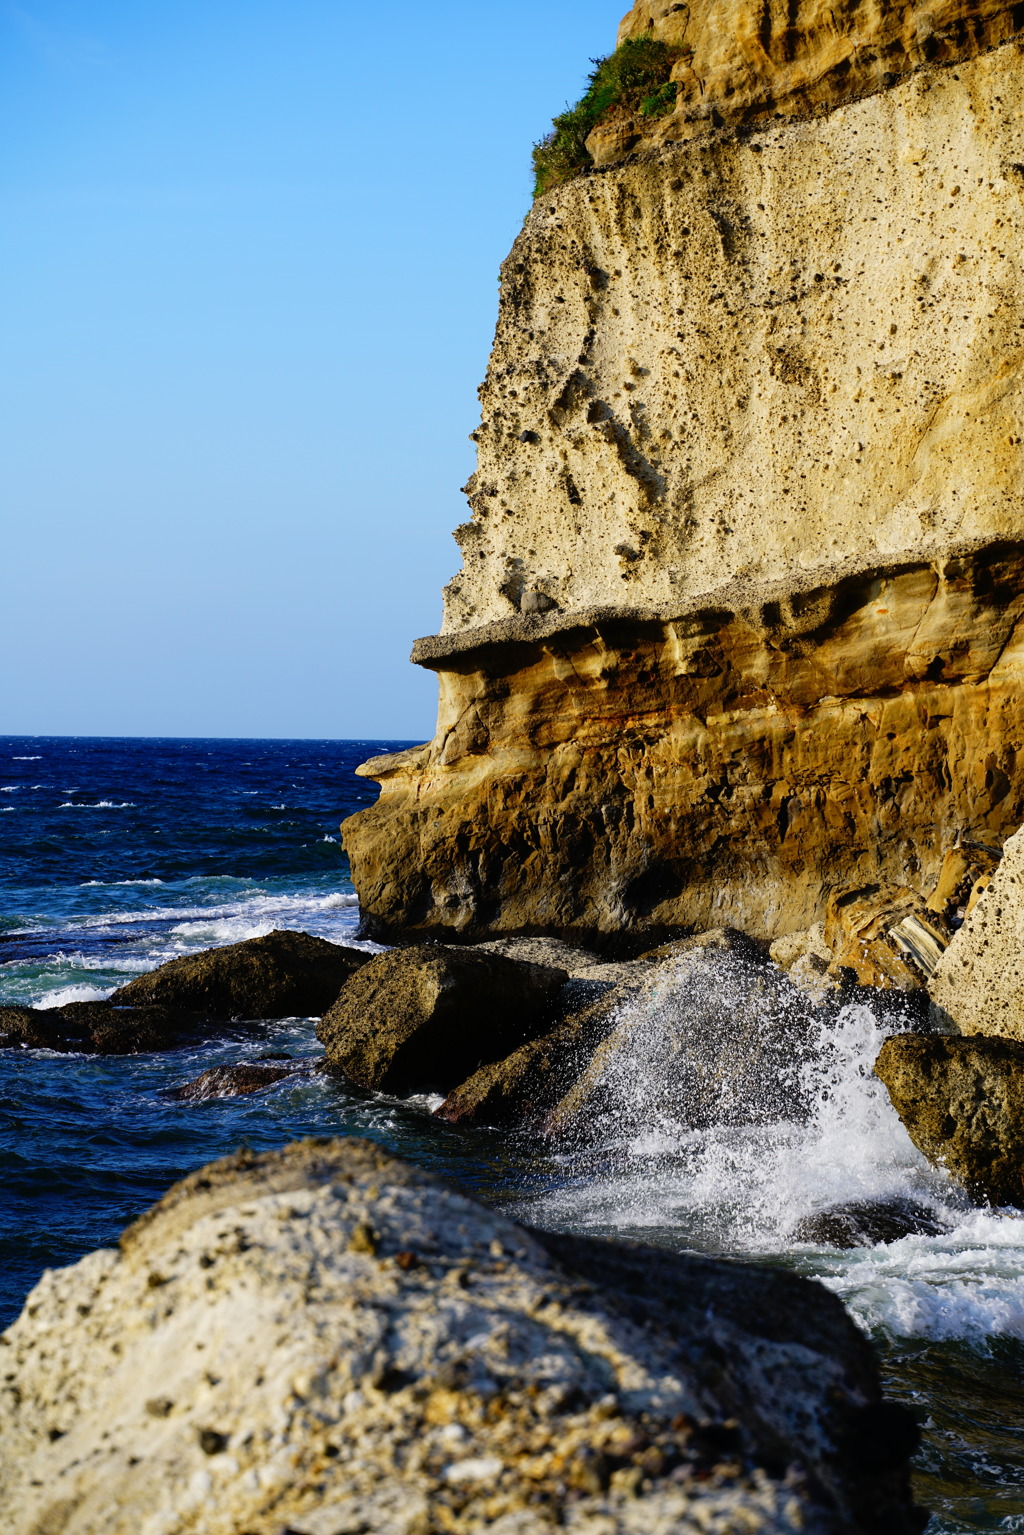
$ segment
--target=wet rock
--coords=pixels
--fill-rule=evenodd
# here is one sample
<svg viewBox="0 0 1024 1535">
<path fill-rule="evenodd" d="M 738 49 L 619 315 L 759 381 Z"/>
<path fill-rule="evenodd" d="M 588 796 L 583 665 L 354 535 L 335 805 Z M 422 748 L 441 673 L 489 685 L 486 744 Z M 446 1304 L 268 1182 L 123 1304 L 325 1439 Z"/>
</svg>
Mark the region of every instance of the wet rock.
<svg viewBox="0 0 1024 1535">
<path fill-rule="evenodd" d="M 889 1200 L 856 1201 L 834 1206 L 805 1217 L 791 1230 L 790 1237 L 797 1242 L 848 1249 L 891 1243 L 910 1235 L 938 1236 L 950 1228 L 931 1210 L 913 1200 L 898 1198 Z"/>
<path fill-rule="evenodd" d="M 914 1144 L 930 1161 L 944 1169 L 976 1199 L 997 1206 L 1024 1206 L 1024 1042 L 995 1037 L 960 1037 L 909 1034 L 890 1037 L 883 1046 L 874 1068 Z"/>
<path fill-rule="evenodd" d="M 251 1062 L 208 1069 L 192 1080 L 168 1091 L 167 1098 L 184 1101 L 205 1101 L 218 1098 L 245 1096 L 262 1090 L 296 1073 L 301 1068 Z"/>
<path fill-rule="evenodd" d="M 940 1022 L 966 1035 L 989 1034 L 1024 1041 L 1024 829 L 1007 839 L 999 866 L 990 876 L 932 976 L 927 988 Z M 973 889 L 983 882 L 980 876 Z"/>
<path fill-rule="evenodd" d="M 268 1019 L 295 1016 L 320 1016 L 330 1007 L 349 978 L 373 957 L 366 951 L 334 944 L 301 932 L 277 930 L 265 936 L 176 958 L 128 983 L 113 994 L 112 1000 L 119 1006 L 157 1003 L 200 1011 L 209 1019 Z"/>
<path fill-rule="evenodd" d="M 599 955 L 558 938 L 542 937 L 493 939 L 473 946 L 476 951 L 494 953 L 518 961 L 562 969 L 571 978 L 602 963 Z"/>
<path fill-rule="evenodd" d="M 817 1284 L 776 1270 L 530 1231 L 365 1142 L 308 1141 L 258 1157 L 242 1152 L 189 1176 L 123 1235 L 119 1251 L 99 1250 L 68 1269 L 47 1272 L 2 1340 L 4 1408 L 0 1418 L 0 1526 L 15 1531 L 162 1530 L 204 1535 L 268 1532 L 477 1535 L 544 1535 L 555 1525 L 575 1535 L 638 1535 L 703 1528 L 813 1535 L 910 1535 L 921 1523 L 911 1506 L 906 1461 L 913 1431 L 906 1413 L 883 1400 L 871 1348 L 834 1297 Z"/>
<path fill-rule="evenodd" d="M 202 1027 L 203 1020 L 196 1014 L 176 1007 L 155 1005 L 116 1007 L 109 1001 L 86 1001 L 48 1009 L 0 1008 L 0 1045 L 48 1049 L 63 1053 L 134 1054 L 179 1047 L 193 1040 Z"/>
<path fill-rule="evenodd" d="M 808 1100 L 800 1069 L 814 1051 L 817 1015 L 813 1003 L 771 965 L 712 949 L 687 952 L 654 968 L 642 985 L 619 995 L 618 1021 L 597 1048 L 572 1087 L 546 1117 L 545 1131 L 554 1137 L 587 1137 L 614 1127 L 624 1133 L 637 1133 L 669 1120 L 675 1127 L 760 1123 L 804 1117 Z"/>
<path fill-rule="evenodd" d="M 923 990 L 954 931 L 944 917 L 930 910 L 922 894 L 905 886 L 871 885 L 834 890 L 827 903 L 823 939 L 825 948 L 834 956 L 828 973 L 836 975 L 848 970 L 858 984 L 881 989 Z"/>
<path fill-rule="evenodd" d="M 808 928 L 779 937 L 770 946 L 769 953 L 771 960 L 785 972 L 791 982 L 817 1001 L 822 1001 L 828 996 L 838 996 L 842 989 L 842 982 L 838 976 L 829 974 L 834 957 L 824 938 L 824 923 L 817 923 Z"/>
<path fill-rule="evenodd" d="M 550 1028 L 559 993 L 568 977 L 563 969 L 526 963 L 477 949 L 424 945 L 377 955 L 353 978 L 317 1026 L 317 1036 L 325 1046 L 329 1063 L 360 1087 L 401 1094 L 428 1091 L 446 1092 L 485 1063 L 494 1062 Z"/>
<path fill-rule="evenodd" d="M 550 1032 L 526 1044 L 502 1060 L 485 1065 L 449 1093 L 435 1112 L 435 1117 L 453 1124 L 468 1126 L 484 1125 L 507 1128 L 523 1128 L 538 1123 L 568 1090 L 586 1062 L 587 1056 L 615 1025 L 626 994 L 609 987 L 609 993 L 578 1012 Z"/>
</svg>

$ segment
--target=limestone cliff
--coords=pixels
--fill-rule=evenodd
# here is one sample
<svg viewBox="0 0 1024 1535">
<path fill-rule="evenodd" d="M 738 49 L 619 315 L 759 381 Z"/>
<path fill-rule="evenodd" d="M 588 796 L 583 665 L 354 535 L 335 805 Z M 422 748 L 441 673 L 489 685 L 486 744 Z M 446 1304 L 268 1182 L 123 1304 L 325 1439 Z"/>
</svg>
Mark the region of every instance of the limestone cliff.
<svg viewBox="0 0 1024 1535">
<path fill-rule="evenodd" d="M 595 935 L 728 923 L 765 938 L 813 922 L 834 885 L 882 880 L 926 889 L 957 832 L 996 843 L 1024 818 L 1024 780 L 1016 764 L 1024 739 L 1024 517 L 1024 301 L 1018 233 L 1024 196 L 1024 48 L 1012 35 L 1024 16 L 1006 7 L 938 8 L 921 4 L 875 17 L 851 55 L 851 11 L 829 45 L 829 15 L 799 11 L 757 100 L 790 112 L 743 125 L 753 109 L 703 118 L 700 135 L 675 143 L 663 119 L 659 142 L 540 197 L 503 269 L 502 300 L 469 494 L 473 517 L 457 531 L 465 564 L 448 588 L 441 636 L 418 643 L 414 658 L 440 672 L 439 730 L 430 746 L 366 765 L 384 786 L 379 805 L 346 823 L 345 838 L 365 915 L 376 931 L 546 931 Z M 754 16 L 709 4 L 687 10 L 687 33 L 723 101 L 741 101 Z M 843 55 L 865 71 L 881 34 L 902 39 L 902 64 L 840 91 Z M 678 8 L 641 0 L 623 26 L 675 27 Z"/>
</svg>

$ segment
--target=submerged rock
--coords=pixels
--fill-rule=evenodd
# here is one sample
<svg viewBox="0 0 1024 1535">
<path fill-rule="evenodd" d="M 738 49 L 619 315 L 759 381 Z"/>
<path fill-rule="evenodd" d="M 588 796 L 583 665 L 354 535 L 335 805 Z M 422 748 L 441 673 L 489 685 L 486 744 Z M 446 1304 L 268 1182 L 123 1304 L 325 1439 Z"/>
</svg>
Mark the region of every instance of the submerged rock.
<svg viewBox="0 0 1024 1535">
<path fill-rule="evenodd" d="M 558 994 L 567 978 L 565 970 L 512 960 L 502 955 L 474 949 L 424 945 L 377 955 L 349 984 L 316 1028 L 330 1064 L 359 1086 L 398 1094 L 449 1090 L 483 1063 L 497 1060 L 550 1026 Z"/>
<path fill-rule="evenodd" d="M 1001 861 L 990 875 L 931 978 L 928 991 L 940 1019 L 966 1035 L 997 1035 L 1024 1042 L 1024 828 L 1007 839 Z"/>
<path fill-rule="evenodd" d="M 191 1081 L 169 1090 L 166 1097 L 183 1101 L 205 1101 L 218 1098 L 245 1096 L 262 1090 L 302 1070 L 298 1064 L 292 1067 L 250 1062 L 235 1065 L 210 1068 Z"/>
<path fill-rule="evenodd" d="M 269 1019 L 293 1016 L 320 1016 L 330 1007 L 349 978 L 373 957 L 368 951 L 334 944 L 302 932 L 276 930 L 265 936 L 176 958 L 131 981 L 114 993 L 112 1001 L 119 1006 L 157 1003 L 201 1012 L 209 1019 Z"/>
<path fill-rule="evenodd" d="M 114 1006 L 111 1001 L 86 1001 L 45 1009 L 14 1007 L 0 1008 L 0 1046 L 50 1049 L 64 1053 L 135 1054 L 179 1047 L 193 1040 L 204 1022 L 197 1014 L 172 1006 Z"/>
<path fill-rule="evenodd" d="M 978 1200 L 994 1205 L 1024 1207 L 1024 1042 L 984 1036 L 962 1037 L 907 1034 L 890 1037 L 883 1046 L 874 1069 L 888 1090 L 892 1104 L 917 1148 Z"/>
<path fill-rule="evenodd" d="M 896 1198 L 887 1200 L 853 1201 L 817 1212 L 800 1220 L 789 1234 L 792 1240 L 818 1245 L 828 1245 L 843 1249 L 889 1244 L 910 1235 L 938 1236 L 949 1229 L 932 1210 L 912 1200 Z"/>
<path fill-rule="evenodd" d="M 0 1525 L 70 1535 L 158 1529 L 162 1535 L 341 1535 L 426 1535 L 427 1531 L 505 1535 L 651 1535 L 691 1529 L 839 1535 L 912 1535 L 922 1522 L 911 1504 L 906 1464 L 915 1431 L 903 1409 L 883 1401 L 871 1348 L 834 1297 L 817 1284 L 780 1271 L 527 1230 L 367 1143 L 341 1140 L 300 1143 L 260 1157 L 241 1152 L 188 1177 L 123 1235 L 119 1251 L 99 1250 L 68 1269 L 47 1272 L 2 1340 L 4 1409 L 0 1419 Z"/>
</svg>

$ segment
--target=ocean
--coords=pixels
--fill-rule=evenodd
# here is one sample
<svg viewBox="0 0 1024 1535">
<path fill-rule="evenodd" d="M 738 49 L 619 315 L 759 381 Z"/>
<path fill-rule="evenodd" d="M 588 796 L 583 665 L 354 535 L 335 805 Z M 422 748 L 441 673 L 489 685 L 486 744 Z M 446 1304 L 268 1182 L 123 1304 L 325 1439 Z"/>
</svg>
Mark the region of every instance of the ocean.
<svg viewBox="0 0 1024 1535">
<path fill-rule="evenodd" d="M 431 1119 L 429 1102 L 358 1094 L 329 1079 L 299 1077 L 246 1098 L 181 1103 L 166 1094 L 208 1067 L 284 1051 L 298 1059 L 319 1054 L 312 1019 L 294 1019 L 243 1030 L 219 1027 L 197 1046 L 161 1054 L 100 1058 L 20 1050 L 0 1050 L 0 1327 L 12 1321 L 43 1268 L 64 1265 L 107 1243 L 181 1175 L 244 1144 L 260 1150 L 309 1134 L 362 1134 L 441 1173 L 517 1218 L 543 1225 L 784 1264 L 821 1280 L 840 1296 L 878 1347 L 890 1394 L 910 1404 L 923 1428 L 915 1475 L 918 1499 L 934 1510 L 927 1535 L 1024 1530 L 1024 1214 L 975 1210 L 917 1155 L 870 1069 L 883 1035 L 870 1008 L 846 1006 L 820 1022 L 810 1089 L 815 1108 L 808 1122 L 693 1130 L 673 1120 L 669 1096 L 659 1090 L 656 1048 L 621 1073 L 620 1108 L 584 1146 L 545 1152 L 497 1132 L 460 1131 Z M 106 996 L 115 986 L 175 955 L 291 927 L 341 942 L 357 941 L 358 905 L 338 836 L 339 820 L 375 800 L 376 786 L 353 775 L 359 761 L 411 743 L 394 741 L 255 741 L 0 737 L 0 1002 L 44 1006 Z M 842 1201 L 895 1195 L 928 1205 L 948 1227 L 948 1233 L 844 1252 L 795 1242 L 789 1234 L 800 1217 Z M 724 998 L 743 978 L 726 970 L 707 976 Z"/>
</svg>

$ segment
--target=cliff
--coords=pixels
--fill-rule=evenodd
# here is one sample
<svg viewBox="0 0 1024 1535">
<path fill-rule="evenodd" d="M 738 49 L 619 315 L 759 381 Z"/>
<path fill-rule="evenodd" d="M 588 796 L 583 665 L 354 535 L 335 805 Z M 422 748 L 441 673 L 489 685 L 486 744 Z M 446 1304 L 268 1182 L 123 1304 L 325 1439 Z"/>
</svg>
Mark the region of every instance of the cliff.
<svg viewBox="0 0 1024 1535">
<path fill-rule="evenodd" d="M 1004 7 L 908 7 L 874 18 L 797 8 L 788 29 L 767 9 L 761 33 L 771 65 L 751 74 L 753 14 L 725 6 L 678 8 L 641 0 L 623 24 L 628 32 L 685 27 L 709 110 L 693 120 L 685 93 L 637 146 L 622 139 L 596 168 L 538 199 L 503 269 L 499 325 L 482 400 L 478 466 L 467 488 L 473 518 L 457 530 L 464 566 L 448 587 L 441 635 L 418 643 L 413 658 L 440 674 L 439 728 L 429 746 L 365 765 L 383 784 L 380 802 L 344 825 L 363 913 L 374 932 L 555 932 L 589 937 L 727 923 L 764 938 L 808 925 L 836 885 L 884 881 L 926 889 L 957 833 L 996 843 L 1024 819 L 1024 783 L 1015 763 L 1024 728 L 1022 693 L 1024 296 L 1016 231 L 1024 195 L 1023 14 Z"/>
</svg>

